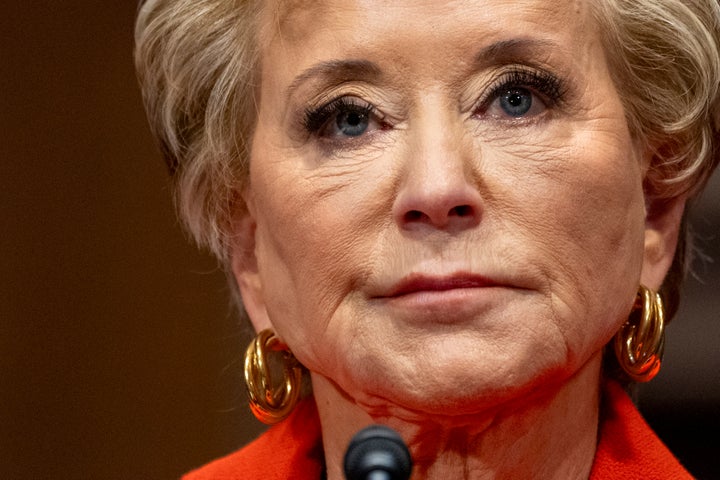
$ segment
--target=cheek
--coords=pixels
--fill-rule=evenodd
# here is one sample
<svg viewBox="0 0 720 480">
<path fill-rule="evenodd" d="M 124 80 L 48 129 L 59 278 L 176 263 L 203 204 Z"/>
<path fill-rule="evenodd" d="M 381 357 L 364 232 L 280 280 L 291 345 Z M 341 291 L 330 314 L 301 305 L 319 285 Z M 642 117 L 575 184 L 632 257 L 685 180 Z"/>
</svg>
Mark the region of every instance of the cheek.
<svg viewBox="0 0 720 480">
<path fill-rule="evenodd" d="M 508 231 L 521 231 L 522 242 L 535 252 L 540 280 L 547 286 L 545 291 L 560 330 L 564 332 L 572 349 L 587 352 L 605 342 L 617 328 L 629 307 L 637 287 L 642 261 L 644 222 L 644 204 L 639 161 L 635 158 L 632 144 L 615 135 L 583 128 L 581 134 L 562 138 L 562 147 L 550 148 L 545 144 L 541 150 L 552 154 L 530 156 L 540 161 L 525 165 L 525 181 L 512 192 L 513 204 L 506 208 L 510 213 Z"/>
<path fill-rule="evenodd" d="M 369 162 L 351 161 L 336 164 L 332 169 L 302 169 L 303 162 L 286 154 L 283 161 L 272 164 L 262 163 L 263 157 L 258 158 L 251 178 L 257 209 L 256 251 L 265 300 L 271 321 L 283 338 L 289 343 L 305 350 L 293 352 L 307 367 L 316 364 L 318 357 L 329 354 L 312 350 L 327 347 L 328 343 L 322 340 L 342 303 L 372 271 L 374 245 L 390 212 L 390 195 L 382 190 L 390 187 L 387 176 L 378 169 L 368 168 Z"/>
<path fill-rule="evenodd" d="M 639 276 L 642 257 L 644 222 L 644 198 L 639 161 L 634 157 L 632 147 L 629 143 L 611 144 L 600 142 L 587 142 L 588 147 L 576 150 L 575 155 L 582 160 L 573 166 L 573 180 L 561 185 L 559 196 L 560 202 L 556 211 L 556 225 L 568 225 L 564 232 L 580 254 L 580 258 L 574 260 L 586 270 L 577 272 L 587 280 L 612 281 L 622 275 Z"/>
</svg>

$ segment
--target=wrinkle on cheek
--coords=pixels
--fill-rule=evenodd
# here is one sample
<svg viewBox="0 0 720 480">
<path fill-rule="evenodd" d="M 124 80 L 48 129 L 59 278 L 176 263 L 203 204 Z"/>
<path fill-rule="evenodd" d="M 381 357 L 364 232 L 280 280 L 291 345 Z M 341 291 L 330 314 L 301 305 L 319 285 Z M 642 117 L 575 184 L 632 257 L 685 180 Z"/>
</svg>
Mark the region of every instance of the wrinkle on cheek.
<svg viewBox="0 0 720 480">
<path fill-rule="evenodd" d="M 578 128 L 578 144 L 583 144 L 605 147 L 607 152 L 606 158 L 626 158 L 633 155 L 639 162 L 637 145 L 631 141 L 629 129 L 621 106 L 618 104 L 615 112 L 607 112 L 598 106 L 587 111 L 587 118 L 582 124 L 582 128 Z M 617 165 L 627 167 L 626 163 Z"/>
<path fill-rule="evenodd" d="M 315 171 L 300 180 L 292 174 L 286 177 L 294 182 L 283 182 L 271 179 L 258 189 L 266 193 L 258 202 L 265 237 L 261 241 L 265 244 L 264 263 L 270 268 L 265 277 L 269 287 L 282 304 L 277 314 L 300 316 L 298 321 L 307 323 L 307 327 L 294 335 L 306 337 L 300 341 L 308 345 L 318 344 L 317 336 L 332 335 L 342 330 L 343 324 L 333 325 L 335 317 L 340 322 L 344 316 L 337 314 L 344 301 L 369 274 L 371 265 L 373 237 L 367 234 L 389 215 L 387 188 L 392 189 L 392 181 L 378 175 L 379 182 L 368 182 L 362 160 L 344 165 L 335 165 Z M 316 351 L 314 355 L 327 356 L 328 352 Z M 311 314 L 314 318 L 302 318 Z"/>
<path fill-rule="evenodd" d="M 557 165 L 562 168 L 568 161 L 573 159 L 573 145 L 577 143 L 574 137 L 577 127 L 573 122 L 556 119 L 541 119 L 537 123 L 525 126 L 505 125 L 484 125 L 480 123 L 474 133 L 476 149 L 486 148 L 488 157 L 498 156 L 503 166 L 526 166 L 531 168 L 538 164 L 551 165 Z"/>
<path fill-rule="evenodd" d="M 353 152 L 341 153 L 333 158 L 320 158 L 312 161 L 322 164 L 308 170 L 305 180 L 312 185 L 313 196 L 318 200 L 334 196 L 346 190 L 350 190 L 365 183 L 382 183 L 386 175 L 385 171 L 374 167 L 384 153 L 381 147 L 375 146 L 362 153 Z M 375 178 L 375 182 L 372 182 L 371 178 Z"/>
<path fill-rule="evenodd" d="M 624 129 L 611 128 L 611 117 L 587 123 L 591 128 L 578 129 L 581 133 L 566 134 L 562 142 L 551 140 L 531 144 L 507 146 L 493 159 L 503 166 L 506 178 L 523 178 L 523 190 L 518 190 L 500 181 L 492 189 L 490 212 L 498 212 L 497 220 L 523 237 L 525 242 L 541 252 L 542 264 L 537 265 L 557 327 L 571 336 L 577 334 L 577 327 L 561 324 L 567 318 L 587 318 L 588 309 L 597 309 L 591 278 L 616 278 L 618 274 L 626 274 L 634 268 L 619 264 L 622 260 L 633 256 L 632 249 L 637 245 L 639 215 L 638 199 L 642 197 L 638 166 L 633 160 L 636 151 Z M 607 262 L 607 258 L 620 260 Z"/>
<path fill-rule="evenodd" d="M 487 148 L 479 174 L 482 179 L 483 196 L 487 205 L 487 214 L 496 217 L 500 222 L 518 225 L 531 225 L 538 222 L 543 223 L 554 213 L 546 208 L 558 199 L 567 188 L 570 181 L 568 162 L 572 154 L 571 150 L 565 143 L 546 142 L 537 144 L 514 144 L 506 146 Z M 511 179 L 522 179 L 521 188 L 519 183 Z"/>
</svg>

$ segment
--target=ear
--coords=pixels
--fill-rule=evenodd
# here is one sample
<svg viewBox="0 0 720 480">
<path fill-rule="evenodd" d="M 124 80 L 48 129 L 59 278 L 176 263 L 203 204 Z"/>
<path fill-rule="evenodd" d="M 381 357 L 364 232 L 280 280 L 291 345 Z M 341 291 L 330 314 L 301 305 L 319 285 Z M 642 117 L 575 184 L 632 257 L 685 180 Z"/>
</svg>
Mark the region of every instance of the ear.
<svg viewBox="0 0 720 480">
<path fill-rule="evenodd" d="M 256 223 L 251 204 L 245 204 L 249 207 L 237 215 L 233 222 L 233 240 L 231 249 L 231 267 L 241 295 L 244 308 L 257 332 L 272 327 L 266 307 L 262 281 L 258 266 L 256 244 Z"/>
<path fill-rule="evenodd" d="M 669 199 L 658 199 L 649 201 L 646 206 L 646 213 L 644 243 L 644 255 L 641 276 L 641 283 L 649 288 L 657 291 L 660 287 L 672 264 L 678 242 L 679 231 L 687 199 L 684 195 Z"/>
</svg>

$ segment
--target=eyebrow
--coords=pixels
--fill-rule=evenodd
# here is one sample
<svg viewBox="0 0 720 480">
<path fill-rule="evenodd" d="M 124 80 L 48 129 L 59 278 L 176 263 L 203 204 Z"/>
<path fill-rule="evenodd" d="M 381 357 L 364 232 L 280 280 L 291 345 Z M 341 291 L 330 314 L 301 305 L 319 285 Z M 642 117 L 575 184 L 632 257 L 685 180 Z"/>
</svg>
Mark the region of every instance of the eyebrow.
<svg viewBox="0 0 720 480">
<path fill-rule="evenodd" d="M 475 64 L 484 66 L 511 61 L 537 54 L 537 50 L 549 50 L 554 48 L 558 48 L 558 45 L 550 41 L 540 39 L 528 38 L 512 38 L 514 39 L 503 40 L 493 43 L 481 49 L 475 57 Z"/>
<path fill-rule="evenodd" d="M 292 82 L 287 89 L 287 93 L 288 97 L 304 83 L 310 80 L 317 78 L 328 84 L 335 84 L 350 80 L 371 81 L 376 80 L 381 76 L 382 72 L 378 65 L 372 62 L 365 60 L 331 60 L 314 65 L 300 73 Z"/>
<path fill-rule="evenodd" d="M 367 60 L 330 60 L 313 65 L 296 76 L 286 90 L 286 95 L 289 99 L 297 89 L 305 82 L 315 79 L 319 79 L 325 84 L 332 85 L 351 80 L 371 82 L 376 80 L 382 76 L 382 69 L 376 64 Z M 522 58 L 535 53 L 539 49 L 558 48 L 553 42 L 538 39 L 526 38 L 516 38 L 495 42 L 481 49 L 475 57 L 475 65 L 480 66 L 492 65 L 503 62 L 507 62 Z"/>
</svg>

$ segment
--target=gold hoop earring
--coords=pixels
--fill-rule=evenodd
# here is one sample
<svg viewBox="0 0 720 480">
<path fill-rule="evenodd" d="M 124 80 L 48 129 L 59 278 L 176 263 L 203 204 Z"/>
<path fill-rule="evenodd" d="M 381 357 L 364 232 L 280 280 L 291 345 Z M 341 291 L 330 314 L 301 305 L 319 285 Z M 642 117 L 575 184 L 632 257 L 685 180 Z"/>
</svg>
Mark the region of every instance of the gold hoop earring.
<svg viewBox="0 0 720 480">
<path fill-rule="evenodd" d="M 664 348 L 665 310 L 660 295 L 640 284 L 634 306 L 629 318 L 617 333 L 614 340 L 614 351 L 621 369 L 634 381 L 639 382 L 649 382 L 659 372 Z"/>
<path fill-rule="evenodd" d="M 257 419 L 266 424 L 273 425 L 287 418 L 298 402 L 301 388 L 302 372 L 302 367 L 289 350 L 283 350 L 279 345 L 280 341 L 271 329 L 267 329 L 260 332 L 249 346 L 246 352 L 244 366 L 245 380 L 249 396 L 249 405 L 252 412 Z M 284 377 L 281 384 L 274 384 L 270 371 L 268 351 L 274 351 L 280 354 L 283 367 Z"/>
</svg>

